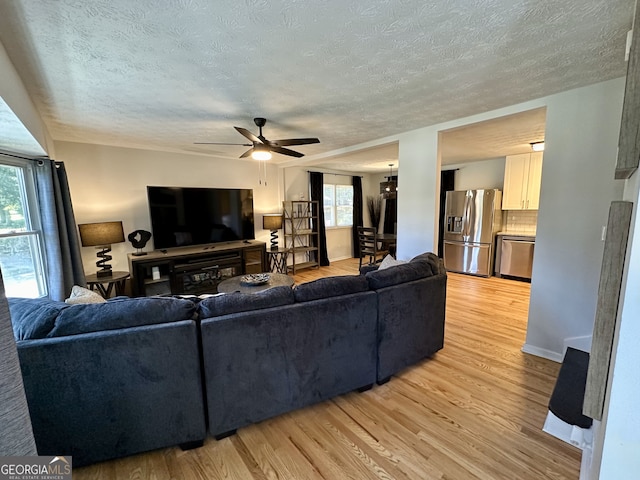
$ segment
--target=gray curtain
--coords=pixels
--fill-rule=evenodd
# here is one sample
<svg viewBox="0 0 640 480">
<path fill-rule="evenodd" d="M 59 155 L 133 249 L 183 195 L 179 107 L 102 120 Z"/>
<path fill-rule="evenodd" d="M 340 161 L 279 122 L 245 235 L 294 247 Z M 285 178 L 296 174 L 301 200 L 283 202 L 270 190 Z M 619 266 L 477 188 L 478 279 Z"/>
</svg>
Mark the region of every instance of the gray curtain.
<svg viewBox="0 0 640 480">
<path fill-rule="evenodd" d="M 25 392 L 11 323 L 10 314 L 2 280 L 2 276 L 0 271 L 0 456 L 28 456 L 37 454 Z"/>
<path fill-rule="evenodd" d="M 318 221 L 313 224 L 313 231 L 319 233 L 319 242 L 316 260 L 317 260 L 320 266 L 329 266 L 330 264 L 328 257 L 326 242 L 326 233 L 324 213 L 323 180 L 323 173 L 319 172 L 309 172 L 310 184 L 311 200 L 318 201 L 318 211 L 312 213 L 318 217 Z"/>
<path fill-rule="evenodd" d="M 358 232 L 358 227 L 363 227 L 363 204 L 362 181 L 361 177 L 357 176 L 352 176 L 353 192 L 353 222 L 352 233 L 353 255 L 354 258 L 360 258 L 360 246 Z"/>
<path fill-rule="evenodd" d="M 63 300 L 68 297 L 74 284 L 85 285 L 85 277 L 82 263 L 79 239 L 77 234 L 66 171 L 63 163 L 50 160 L 45 160 L 38 163 L 36 170 L 36 184 L 45 245 L 47 278 L 49 297 L 54 300 Z"/>
</svg>

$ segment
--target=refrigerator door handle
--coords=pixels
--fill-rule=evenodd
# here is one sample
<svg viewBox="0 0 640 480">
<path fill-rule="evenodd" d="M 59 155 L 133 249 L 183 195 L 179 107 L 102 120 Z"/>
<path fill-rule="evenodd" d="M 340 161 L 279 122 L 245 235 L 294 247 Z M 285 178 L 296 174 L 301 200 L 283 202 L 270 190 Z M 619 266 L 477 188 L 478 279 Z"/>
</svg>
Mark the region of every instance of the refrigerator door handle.
<svg viewBox="0 0 640 480">
<path fill-rule="evenodd" d="M 471 198 L 468 194 L 465 196 L 464 217 L 464 223 L 463 240 L 467 243 L 469 240 L 469 234 L 470 224 L 469 226 L 470 218 L 470 208 Z"/>
</svg>

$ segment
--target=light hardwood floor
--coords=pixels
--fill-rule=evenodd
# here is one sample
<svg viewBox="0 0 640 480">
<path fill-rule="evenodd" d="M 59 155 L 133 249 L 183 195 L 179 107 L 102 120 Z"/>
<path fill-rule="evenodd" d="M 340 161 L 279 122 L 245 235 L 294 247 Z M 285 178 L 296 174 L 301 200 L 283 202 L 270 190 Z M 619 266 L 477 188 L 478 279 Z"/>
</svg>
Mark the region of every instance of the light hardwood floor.
<svg viewBox="0 0 640 480">
<path fill-rule="evenodd" d="M 542 432 L 548 401 L 559 367 L 556 363 L 522 353 L 519 348 L 524 344 L 530 284 L 495 278 L 484 279 L 449 273 L 448 281 L 445 347 L 433 357 L 406 370 L 386 384 L 363 393 L 352 393 L 239 430 L 236 435 L 217 442 L 209 437 L 202 448 L 184 452 L 177 447 L 165 449 L 74 470 L 74 479 L 236 479 L 240 480 L 303 479 L 400 479 L 404 480 L 431 479 L 463 480 L 470 479 L 579 479 L 580 451 Z M 298 283 L 329 275 L 353 274 L 357 272 L 357 260 L 344 260 L 325 268 L 300 272 L 295 278 Z"/>
</svg>

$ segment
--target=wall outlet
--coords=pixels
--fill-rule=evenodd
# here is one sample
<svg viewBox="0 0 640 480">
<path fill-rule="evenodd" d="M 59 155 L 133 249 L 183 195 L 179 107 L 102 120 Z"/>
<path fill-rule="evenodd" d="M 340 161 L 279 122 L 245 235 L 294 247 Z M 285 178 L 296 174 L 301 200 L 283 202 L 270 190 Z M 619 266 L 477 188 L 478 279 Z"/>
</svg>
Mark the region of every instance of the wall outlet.
<svg viewBox="0 0 640 480">
<path fill-rule="evenodd" d="M 601 241 L 605 241 L 606 237 L 606 232 L 607 228 L 606 226 L 602 226 L 601 239 Z"/>
</svg>

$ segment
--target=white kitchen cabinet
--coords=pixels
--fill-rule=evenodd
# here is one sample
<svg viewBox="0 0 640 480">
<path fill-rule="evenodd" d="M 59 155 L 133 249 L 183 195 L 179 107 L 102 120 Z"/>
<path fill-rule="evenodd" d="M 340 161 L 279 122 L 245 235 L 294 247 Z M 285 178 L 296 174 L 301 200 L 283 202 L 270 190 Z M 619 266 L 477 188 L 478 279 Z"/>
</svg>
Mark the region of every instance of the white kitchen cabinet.
<svg viewBox="0 0 640 480">
<path fill-rule="evenodd" d="M 530 154 L 524 154 L 507 156 L 506 159 L 502 203 L 502 210 L 537 210 L 539 207 L 540 185 L 541 181 L 542 161 L 543 156 L 542 152 L 535 152 Z"/>
</svg>

